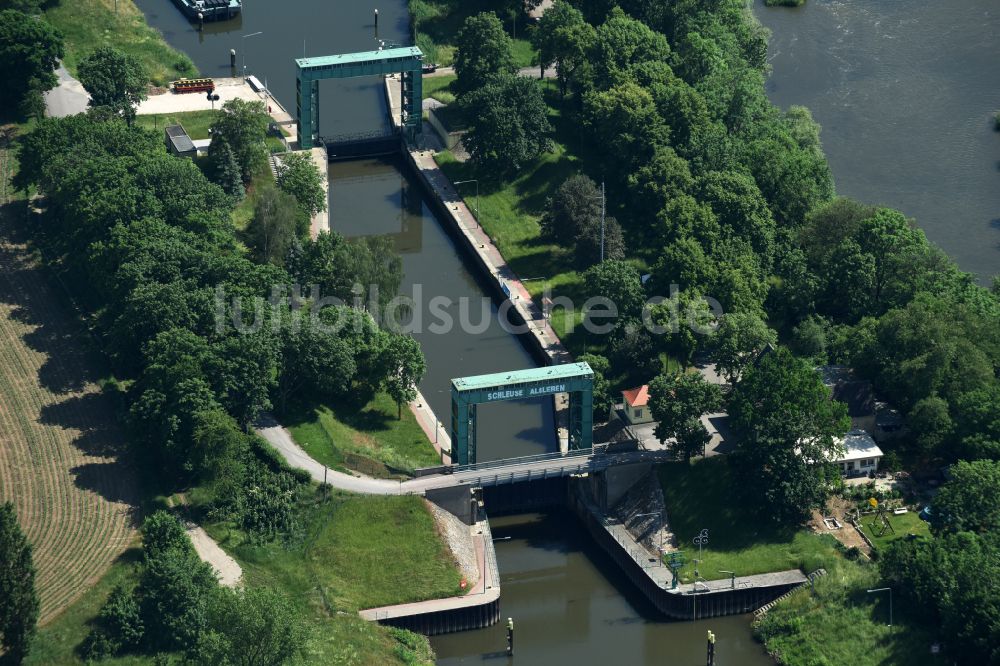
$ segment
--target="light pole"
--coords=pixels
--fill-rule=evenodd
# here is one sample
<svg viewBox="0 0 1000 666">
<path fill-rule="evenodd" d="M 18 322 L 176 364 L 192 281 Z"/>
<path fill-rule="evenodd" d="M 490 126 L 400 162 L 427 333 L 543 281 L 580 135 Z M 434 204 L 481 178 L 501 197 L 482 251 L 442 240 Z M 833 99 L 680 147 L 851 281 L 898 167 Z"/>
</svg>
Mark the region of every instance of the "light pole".
<svg viewBox="0 0 1000 666">
<path fill-rule="evenodd" d="M 709 534 L 707 529 L 702 529 L 699 534 L 693 539 L 693 543 L 699 547 L 699 551 L 698 566 L 700 567 L 702 560 L 702 551 L 703 545 L 707 544 L 709 540 Z M 700 576 L 700 574 L 696 568 L 695 574 L 696 578 Z"/>
<path fill-rule="evenodd" d="M 892 587 L 883 587 L 885 588 L 867 589 L 867 594 L 883 592 L 887 591 L 889 594 L 889 621 L 888 626 L 891 627 L 893 619 L 892 598 Z"/>
<path fill-rule="evenodd" d="M 456 186 L 463 184 L 471 183 L 475 183 L 476 187 L 476 218 L 477 226 L 479 223 L 480 212 L 479 181 L 476 179 L 468 179 L 470 180 L 457 181 L 452 184 Z"/>
<path fill-rule="evenodd" d="M 600 248 L 600 263 L 603 263 L 604 259 L 605 239 L 606 202 L 605 182 L 602 179 L 600 199 L 602 204 L 601 211 L 601 225 Z M 599 197 L 589 197 L 592 199 L 596 199 Z"/>
<path fill-rule="evenodd" d="M 245 60 L 246 52 L 245 42 L 246 38 L 251 37 L 257 36 L 263 34 L 263 31 L 259 31 L 253 33 L 242 35 L 241 40 L 241 48 L 243 52 L 242 59 L 242 64 L 243 74 L 244 80 L 246 77 L 246 64 Z"/>
<path fill-rule="evenodd" d="M 663 566 L 663 529 L 662 512 L 651 512 L 647 513 L 643 513 L 632 516 L 633 519 L 652 516 L 661 516 L 661 523 L 659 527 L 660 538 L 658 554 L 659 554 L 658 559 L 660 566 Z"/>
</svg>

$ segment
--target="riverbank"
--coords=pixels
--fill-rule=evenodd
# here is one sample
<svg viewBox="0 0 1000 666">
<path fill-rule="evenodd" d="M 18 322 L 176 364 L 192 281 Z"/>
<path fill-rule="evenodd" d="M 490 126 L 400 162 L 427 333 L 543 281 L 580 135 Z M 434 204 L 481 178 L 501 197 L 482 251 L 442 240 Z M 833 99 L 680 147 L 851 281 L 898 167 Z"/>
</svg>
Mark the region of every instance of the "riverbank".
<svg viewBox="0 0 1000 666">
<path fill-rule="evenodd" d="M 75 76 L 80 61 L 100 46 L 113 46 L 134 57 L 142 64 L 154 85 L 163 86 L 176 78 L 197 76 L 198 71 L 190 57 L 168 45 L 160 32 L 150 27 L 143 14 L 132 0 L 76 0 L 72 2 L 59 2 L 45 10 L 46 20 L 59 29 L 64 38 L 65 54 L 63 61 L 68 71 Z"/>
</svg>

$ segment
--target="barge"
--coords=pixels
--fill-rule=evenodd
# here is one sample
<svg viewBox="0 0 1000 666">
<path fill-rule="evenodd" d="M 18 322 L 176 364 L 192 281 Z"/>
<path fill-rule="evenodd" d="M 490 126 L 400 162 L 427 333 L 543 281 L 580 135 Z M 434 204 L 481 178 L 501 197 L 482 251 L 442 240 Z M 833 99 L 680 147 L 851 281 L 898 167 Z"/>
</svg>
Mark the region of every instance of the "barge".
<svg viewBox="0 0 1000 666">
<path fill-rule="evenodd" d="M 173 0 L 179 9 L 191 20 L 227 20 L 239 15 L 242 7 L 242 0 Z"/>
</svg>

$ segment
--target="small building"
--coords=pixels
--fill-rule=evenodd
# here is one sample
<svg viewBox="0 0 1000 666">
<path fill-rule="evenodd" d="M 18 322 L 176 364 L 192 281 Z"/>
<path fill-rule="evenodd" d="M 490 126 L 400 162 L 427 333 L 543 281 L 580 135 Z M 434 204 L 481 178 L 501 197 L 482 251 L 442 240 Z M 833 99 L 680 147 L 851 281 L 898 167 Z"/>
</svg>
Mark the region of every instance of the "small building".
<svg viewBox="0 0 1000 666">
<path fill-rule="evenodd" d="M 876 423 L 873 435 L 876 441 L 882 441 L 898 437 L 905 433 L 905 423 L 902 414 L 896 409 L 884 401 L 877 401 L 875 409 Z"/>
<path fill-rule="evenodd" d="M 169 125 L 164 128 L 166 147 L 170 153 L 182 157 L 193 158 L 197 155 L 197 150 L 191 138 L 181 125 Z"/>
<path fill-rule="evenodd" d="M 869 434 L 862 430 L 852 430 L 839 442 L 844 448 L 843 454 L 833 462 L 838 464 L 843 475 L 847 477 L 852 477 L 872 474 L 877 472 L 879 463 L 883 453 Z"/>
<path fill-rule="evenodd" d="M 851 368 L 841 365 L 833 365 L 817 368 L 823 382 L 830 390 L 833 399 L 845 403 L 848 409 L 852 430 L 864 430 L 870 433 L 876 432 L 876 401 L 871 382 L 857 377 Z"/>
<path fill-rule="evenodd" d="M 624 413 L 626 421 L 632 425 L 651 423 L 653 419 L 648 406 L 649 394 L 648 385 L 643 385 L 637 388 L 626 390 L 622 392 L 624 403 Z"/>
</svg>

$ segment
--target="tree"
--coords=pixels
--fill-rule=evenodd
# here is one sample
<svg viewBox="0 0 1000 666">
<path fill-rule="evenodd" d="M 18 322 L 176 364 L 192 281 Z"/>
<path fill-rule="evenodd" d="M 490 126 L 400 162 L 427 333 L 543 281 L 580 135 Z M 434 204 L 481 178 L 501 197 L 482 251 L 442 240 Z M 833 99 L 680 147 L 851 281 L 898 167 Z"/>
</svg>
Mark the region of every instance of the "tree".
<svg viewBox="0 0 1000 666">
<path fill-rule="evenodd" d="M 622 8 L 615 8 L 605 22 L 597 28 L 595 42 L 590 54 L 594 61 L 595 79 L 599 87 L 606 88 L 631 66 L 639 63 L 653 61 L 666 61 L 670 55 L 670 48 L 664 35 L 656 32 L 640 21 L 626 15 Z"/>
<path fill-rule="evenodd" d="M 276 181 L 279 189 L 294 196 L 298 202 L 302 214 L 309 218 L 327 209 L 327 196 L 323 186 L 323 177 L 309 155 L 305 153 L 293 153 L 285 153 L 278 162 Z"/>
<path fill-rule="evenodd" d="M 839 473 L 832 461 L 841 453 L 842 447 L 836 440 L 847 432 L 850 423 L 845 405 L 831 399 L 819 376 L 808 362 L 794 357 L 786 348 L 779 348 L 756 361 L 735 386 L 728 400 L 730 418 L 738 435 L 736 447 L 731 457 L 747 499 L 777 521 L 786 523 L 799 521 L 813 508 L 823 503 Z"/>
<path fill-rule="evenodd" d="M 724 375 L 730 384 L 738 382 L 743 371 L 769 345 L 777 344 L 777 335 L 758 315 L 738 312 L 733 312 L 725 315 L 711 343 L 712 353 L 719 372 Z"/>
<path fill-rule="evenodd" d="M 303 652 L 305 631 L 300 615 L 292 604 L 277 592 L 263 587 L 238 589 L 221 588 L 212 596 L 208 609 L 208 630 L 201 635 L 194 651 L 194 659 L 197 663 L 230 666 L 276 666 L 287 663 Z"/>
<path fill-rule="evenodd" d="M 81 61 L 78 68 L 79 79 L 91 97 L 89 104 L 93 107 L 106 107 L 125 119 L 127 124 L 131 125 L 135 119 L 137 107 L 141 101 L 147 98 L 147 88 L 148 76 L 140 62 L 132 56 L 110 46 L 101 46 Z"/>
<path fill-rule="evenodd" d="M 961 461 L 950 467 L 950 479 L 941 488 L 932 501 L 933 526 L 936 532 L 969 532 L 984 533 L 1000 530 L 1000 461 L 978 460 L 969 462 Z"/>
<path fill-rule="evenodd" d="M 637 318 L 640 314 L 644 304 L 645 296 L 638 271 L 624 260 L 608 260 L 591 267 L 584 274 L 584 284 L 588 286 L 589 296 L 608 298 L 618 310 L 619 319 L 628 317 Z"/>
<path fill-rule="evenodd" d="M 606 376 L 610 368 L 609 359 L 600 355 L 588 353 L 579 356 L 576 360 L 589 364 L 594 373 L 593 392 L 593 409 L 596 421 L 601 422 L 610 415 L 613 404 L 613 400 L 610 383 Z"/>
<path fill-rule="evenodd" d="M 689 460 L 692 456 L 702 454 L 709 439 L 708 433 L 699 419 L 704 414 L 716 411 L 722 406 L 722 395 L 719 386 L 707 383 L 699 373 L 683 373 L 679 374 L 660 374 L 649 385 L 650 409 L 653 419 L 658 421 L 654 432 L 661 443 L 674 438 L 673 449 Z"/>
<path fill-rule="evenodd" d="M 456 52 L 454 66 L 457 79 L 453 86 L 456 92 L 461 95 L 480 88 L 495 79 L 516 75 L 517 69 L 513 54 L 513 44 L 511 38 L 506 34 L 498 17 L 493 12 L 484 12 L 467 18 L 456 38 Z"/>
<path fill-rule="evenodd" d="M 263 102 L 234 99 L 224 103 L 218 117 L 213 123 L 210 129 L 214 143 L 219 137 L 228 143 L 240 167 L 244 183 L 249 183 L 254 173 L 265 167 L 268 153 L 264 142 L 269 125 L 270 117 Z"/>
<path fill-rule="evenodd" d="M 397 404 L 398 417 L 400 420 L 402 403 L 414 400 L 417 394 L 416 386 L 422 377 L 426 369 L 425 359 L 419 345 L 412 337 L 394 334 L 389 336 L 380 353 L 380 358 L 386 391 Z"/>
<path fill-rule="evenodd" d="M 226 140 L 220 136 L 210 143 L 209 152 L 212 180 L 217 184 L 235 201 L 241 201 L 245 194 L 240 167 L 231 148 Z"/>
<path fill-rule="evenodd" d="M 542 233 L 557 244 L 565 247 L 573 244 L 590 222 L 595 219 L 600 222 L 602 190 L 587 176 L 579 174 L 570 177 L 561 184 L 547 201 L 545 211 L 540 221 Z"/>
<path fill-rule="evenodd" d="M 570 3 L 557 3 L 547 9 L 537 23 L 537 28 L 531 35 L 532 42 L 539 53 L 539 66 L 543 70 L 555 64 L 561 92 L 564 96 L 568 86 L 579 87 L 582 78 L 591 67 L 589 53 L 596 35 L 595 28 L 586 22 L 581 12 Z"/>
<path fill-rule="evenodd" d="M 253 216 L 247 228 L 247 234 L 260 260 L 278 265 L 282 264 L 287 254 L 289 246 L 296 234 L 296 215 L 298 204 L 295 197 L 273 187 L 266 186 L 259 189 Z"/>
<path fill-rule="evenodd" d="M 469 120 L 469 129 L 462 141 L 477 166 L 506 175 L 516 171 L 551 148 L 551 142 L 547 134 L 553 130 L 547 118 L 547 108 L 538 83 L 526 77 L 509 75 L 492 79 L 462 97 L 462 105 Z"/>
<path fill-rule="evenodd" d="M 64 54 L 62 37 L 59 31 L 44 20 L 13 9 L 4 9 L 0 14 L 0 99 L 6 112 L 19 112 L 36 109 L 42 93 L 54 87 L 58 83 L 54 71 Z"/>
<path fill-rule="evenodd" d="M 142 527 L 144 558 L 138 593 L 145 637 L 151 649 L 169 651 L 187 648 L 196 643 L 206 624 L 206 609 L 207 597 L 218 585 L 210 565 L 200 560 L 178 519 L 162 511 L 153 514 Z"/>
<path fill-rule="evenodd" d="M 907 418 L 909 430 L 913 433 L 916 446 L 919 453 L 924 456 L 931 456 L 938 452 L 952 431 L 953 425 L 949 412 L 948 403 L 937 395 L 931 395 L 918 401 L 910 411 Z"/>
<path fill-rule="evenodd" d="M 33 563 L 32 546 L 19 527 L 13 503 L 5 502 L 0 507 L 0 645 L 6 653 L 7 660 L 14 664 L 19 664 L 29 652 L 39 614 L 39 601 L 35 586 L 36 569 Z"/>
<path fill-rule="evenodd" d="M 591 141 L 600 148 L 605 161 L 604 168 L 605 172 L 620 182 L 625 182 L 629 174 L 633 173 L 639 165 L 647 164 L 656 153 L 657 148 L 669 144 L 669 130 L 663 121 L 648 90 L 631 81 L 627 80 L 604 91 L 591 91 L 584 96 L 583 113 L 584 124 L 591 134 Z"/>
</svg>

